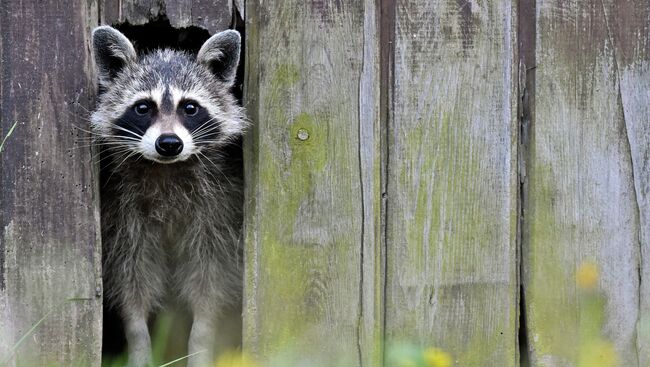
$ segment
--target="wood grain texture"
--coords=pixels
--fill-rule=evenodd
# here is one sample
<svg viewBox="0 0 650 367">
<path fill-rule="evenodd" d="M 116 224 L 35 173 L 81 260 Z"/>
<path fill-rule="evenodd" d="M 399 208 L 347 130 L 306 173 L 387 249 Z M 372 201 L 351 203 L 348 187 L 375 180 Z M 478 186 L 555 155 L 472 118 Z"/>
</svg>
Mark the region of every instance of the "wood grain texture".
<svg viewBox="0 0 650 367">
<path fill-rule="evenodd" d="M 63 366 L 99 366 L 101 339 L 101 289 L 96 182 L 89 148 L 77 139 L 87 134 L 73 129 L 73 125 L 86 126 L 85 111 L 72 105 L 77 102 L 86 107 L 90 106 L 95 87 L 88 44 L 91 27 L 97 24 L 97 7 L 95 3 L 84 1 L 46 1 L 32 2 L 4 0 L 0 3 L 0 134 L 5 135 L 12 125 L 16 124 L 13 134 L 8 138 L 0 155 L 0 340 L 0 364 L 5 359 L 10 349 L 40 318 L 49 313 L 49 317 L 23 344 L 9 365 L 43 366 L 52 363 Z M 88 299 L 67 304 L 62 301 L 73 296 Z"/>
<path fill-rule="evenodd" d="M 103 19 L 102 24 L 111 24 L 127 22 L 132 25 L 141 25 L 165 15 L 173 27 L 180 28 L 195 26 L 206 29 L 212 34 L 228 28 L 231 23 L 235 7 L 238 0 L 153 0 L 149 1 L 129 0 L 102 0 Z"/>
<path fill-rule="evenodd" d="M 609 1 L 604 3 L 606 24 L 609 28 L 609 40 L 614 44 L 615 64 L 619 86 L 619 96 L 622 106 L 632 163 L 632 168 L 639 220 L 640 224 L 638 238 L 640 242 L 638 266 L 639 270 L 638 279 L 640 280 L 638 297 L 639 303 L 638 321 L 636 326 L 638 365 L 642 367 L 650 366 L 650 119 L 650 2 L 641 0 L 627 1 Z"/>
<path fill-rule="evenodd" d="M 397 0 L 396 5 L 395 49 L 392 98 L 388 137 L 388 170 L 386 304 L 386 343 L 408 342 L 443 348 L 453 355 L 456 366 L 514 366 L 517 362 L 517 224 L 517 84 L 516 9 L 513 1 L 409 1 Z"/>
<path fill-rule="evenodd" d="M 641 218 L 637 201 L 637 192 L 643 199 L 648 174 L 642 156 L 647 149 L 647 91 L 635 79 L 645 75 L 647 88 L 648 30 L 648 2 L 537 0 L 535 102 L 528 170 L 529 191 L 525 214 L 524 247 L 524 282 L 529 341 L 533 366 L 576 366 L 580 364 L 581 327 L 588 319 L 589 307 L 583 292 L 576 285 L 576 271 L 581 264 L 593 262 L 600 268 L 599 290 L 607 297 L 602 335 L 613 342 L 622 367 L 647 366 L 647 346 L 644 363 L 637 353 L 637 324 L 640 303 L 647 305 L 639 296 L 640 238 L 647 243 L 647 223 L 640 227 L 640 220 L 647 222 L 647 208 Z M 637 34 L 623 34 L 635 28 Z"/>
<path fill-rule="evenodd" d="M 247 1 L 246 107 L 254 125 L 247 138 L 246 272 L 244 326 L 245 348 L 263 360 L 280 365 L 299 365 L 311 361 L 316 366 L 380 366 L 381 320 L 381 206 L 378 41 L 378 17 L 374 1 L 293 1 L 278 2 Z"/>
</svg>

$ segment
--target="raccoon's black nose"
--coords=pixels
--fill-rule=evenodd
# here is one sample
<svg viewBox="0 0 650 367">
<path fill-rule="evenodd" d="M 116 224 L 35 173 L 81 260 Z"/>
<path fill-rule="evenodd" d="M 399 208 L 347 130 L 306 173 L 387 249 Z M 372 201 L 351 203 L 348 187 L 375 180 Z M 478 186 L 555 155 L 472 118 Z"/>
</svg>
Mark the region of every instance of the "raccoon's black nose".
<svg viewBox="0 0 650 367">
<path fill-rule="evenodd" d="M 171 134 L 166 134 L 159 136 L 155 143 L 155 148 L 158 153 L 163 156 L 168 157 L 172 157 L 180 154 L 183 148 L 183 143 L 181 139 L 177 135 Z"/>
</svg>

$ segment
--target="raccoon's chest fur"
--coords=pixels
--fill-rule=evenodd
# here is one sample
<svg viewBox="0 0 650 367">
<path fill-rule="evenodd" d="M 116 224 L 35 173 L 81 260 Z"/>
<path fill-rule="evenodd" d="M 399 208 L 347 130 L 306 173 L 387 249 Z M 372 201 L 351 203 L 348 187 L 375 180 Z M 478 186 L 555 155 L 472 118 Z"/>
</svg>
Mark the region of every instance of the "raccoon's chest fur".
<svg viewBox="0 0 650 367">
<path fill-rule="evenodd" d="M 132 186 L 133 214 L 141 217 L 146 224 L 147 230 L 159 232 L 160 236 L 160 243 L 172 256 L 174 251 L 180 244 L 189 231 L 193 228 L 192 224 L 203 217 L 200 213 L 203 209 L 199 206 L 216 204 L 223 199 L 218 191 L 203 188 L 205 177 L 175 177 L 167 172 L 163 172 L 159 175 L 151 174 L 156 179 L 136 182 Z M 160 167 L 164 170 L 168 167 Z"/>
<path fill-rule="evenodd" d="M 224 199 L 219 191 L 207 186 L 211 184 L 217 186 L 218 182 L 212 183 L 205 175 L 185 167 L 176 168 L 157 165 L 153 164 L 149 169 L 123 176 L 129 189 L 121 194 L 125 200 L 132 200 L 132 213 L 144 219 L 151 230 L 155 229 L 161 232 L 163 242 L 173 242 L 190 229 L 194 219 L 200 220 L 204 205 L 216 204 Z"/>
<path fill-rule="evenodd" d="M 119 216 L 143 223 L 140 231 L 156 233 L 164 246 L 173 246 L 189 235 L 188 231 L 211 231 L 215 229 L 223 229 L 229 232 L 231 226 L 241 225 L 241 178 L 230 173 L 229 167 L 214 167 L 209 171 L 197 160 L 169 165 L 165 165 L 148 162 L 133 162 L 114 173 L 108 185 L 113 187 L 108 189 L 108 195 L 105 200 L 113 201 L 117 206 L 107 202 L 109 207 L 114 206 L 110 212 Z"/>
<path fill-rule="evenodd" d="M 240 239 L 243 201 L 242 188 L 241 168 L 225 166 L 205 166 L 206 162 L 189 160 L 175 164 L 162 165 L 145 161 L 136 161 L 123 164 L 115 171 L 108 169 L 103 173 L 110 177 L 103 183 L 102 202 L 102 226 L 104 241 L 105 274 L 110 283 L 123 276 L 120 269 L 134 257 L 139 256 L 157 265 L 150 267 L 161 273 L 157 276 L 160 280 L 156 288 L 161 295 L 178 293 L 179 282 L 187 277 L 186 272 L 202 266 L 214 267 L 219 271 L 225 291 L 233 299 L 237 299 L 239 280 L 231 277 L 237 274 L 241 261 L 241 248 Z"/>
</svg>

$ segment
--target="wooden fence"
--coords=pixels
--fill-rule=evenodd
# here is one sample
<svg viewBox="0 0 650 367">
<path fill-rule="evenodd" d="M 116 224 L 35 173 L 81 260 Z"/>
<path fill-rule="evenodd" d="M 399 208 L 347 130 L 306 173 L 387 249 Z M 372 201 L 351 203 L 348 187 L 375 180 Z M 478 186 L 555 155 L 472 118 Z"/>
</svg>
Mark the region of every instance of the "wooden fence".
<svg viewBox="0 0 650 367">
<path fill-rule="evenodd" d="M 246 18 L 246 62 L 244 102 L 253 125 L 246 138 L 246 270 L 244 312 L 244 348 L 262 361 L 293 357 L 296 365 L 315 358 L 325 366 L 381 366 L 391 345 L 402 342 L 442 348 L 452 354 L 456 366 L 578 366 L 581 326 L 588 316 L 575 280 L 576 270 L 585 263 L 599 266 L 598 289 L 606 298 L 602 335 L 613 343 L 621 367 L 650 367 L 650 3 L 646 0 L 341 0 L 233 1 L 226 0 L 84 1 L 33 1 L 3 0 L 0 4 L 0 136 L 5 138 L 0 155 L 0 358 L 10 353 L 12 347 L 43 315 L 50 315 L 19 348 L 19 362 L 99 365 L 101 340 L 101 288 L 96 177 L 89 148 L 78 143 L 85 107 L 92 108 L 95 89 L 89 42 L 90 30 L 98 24 L 122 22 L 142 24 L 164 13 L 173 27 L 198 26 L 213 32 L 230 26 L 235 11 Z"/>
</svg>

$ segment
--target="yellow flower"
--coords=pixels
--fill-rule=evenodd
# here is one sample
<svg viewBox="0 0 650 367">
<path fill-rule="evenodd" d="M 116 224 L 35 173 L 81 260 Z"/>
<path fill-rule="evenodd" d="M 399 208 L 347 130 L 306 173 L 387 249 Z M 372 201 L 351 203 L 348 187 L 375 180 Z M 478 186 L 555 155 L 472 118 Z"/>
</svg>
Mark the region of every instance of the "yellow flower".
<svg viewBox="0 0 650 367">
<path fill-rule="evenodd" d="M 591 289 L 595 288 L 598 282 L 599 274 L 599 269 L 597 264 L 590 262 L 581 265 L 578 269 L 576 275 L 576 280 L 577 284 L 580 288 L 587 289 Z"/>
<path fill-rule="evenodd" d="M 451 367 L 453 363 L 451 356 L 447 353 L 439 349 L 435 348 L 427 348 L 422 354 L 427 367 Z"/>
<path fill-rule="evenodd" d="M 261 366 L 257 363 L 250 357 L 240 352 L 226 352 L 219 357 L 216 362 L 214 367 L 259 367 Z"/>
</svg>

